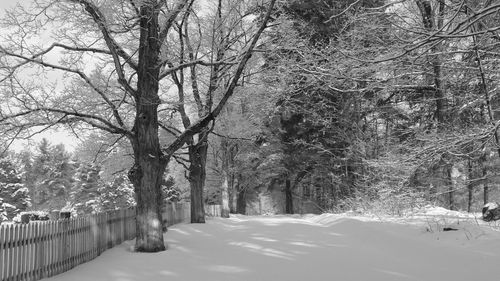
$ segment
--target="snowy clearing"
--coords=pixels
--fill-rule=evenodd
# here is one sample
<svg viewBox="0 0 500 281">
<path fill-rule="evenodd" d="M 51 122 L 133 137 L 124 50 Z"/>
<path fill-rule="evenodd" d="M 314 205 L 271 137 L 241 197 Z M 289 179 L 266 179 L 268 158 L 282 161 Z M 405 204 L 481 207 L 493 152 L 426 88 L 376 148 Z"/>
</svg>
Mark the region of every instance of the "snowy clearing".
<svg viewBox="0 0 500 281">
<path fill-rule="evenodd" d="M 383 219 L 374 217 L 324 214 L 317 216 L 262 216 L 256 217 L 234 216 L 229 219 L 216 218 L 208 220 L 207 224 L 181 224 L 171 227 L 165 235 L 168 246 L 168 251 L 154 254 L 135 253 L 131 251 L 134 241 L 128 241 L 104 253 L 99 257 L 68 272 L 45 280 L 97 281 L 102 280 L 127 281 L 139 280 L 143 281 L 188 280 L 198 281 L 219 280 L 351 280 L 355 281 L 420 280 L 497 280 L 500 251 L 500 233 L 494 227 L 477 220 L 472 216 L 445 213 L 437 207 L 405 219 Z M 446 227 L 458 230 L 442 231 Z"/>
</svg>

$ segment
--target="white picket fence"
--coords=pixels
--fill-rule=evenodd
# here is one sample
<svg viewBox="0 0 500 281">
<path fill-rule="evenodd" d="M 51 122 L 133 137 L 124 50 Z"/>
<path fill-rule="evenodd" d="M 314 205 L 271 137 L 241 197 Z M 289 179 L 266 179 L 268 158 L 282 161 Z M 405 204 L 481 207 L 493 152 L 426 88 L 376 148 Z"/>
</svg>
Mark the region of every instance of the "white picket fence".
<svg viewBox="0 0 500 281">
<path fill-rule="evenodd" d="M 135 209 L 131 208 L 92 215 L 71 219 L 52 221 L 33 221 L 27 224 L 0 224 L 0 281 L 33 281 L 56 275 L 95 258 L 106 250 L 127 240 L 135 238 L 136 230 L 136 214 Z M 162 213 L 166 225 L 171 225 L 182 222 L 190 222 L 190 207 L 189 203 L 166 204 Z M 206 215 L 211 216 L 220 215 L 220 205 L 206 206 Z"/>
<path fill-rule="evenodd" d="M 163 219 L 164 225 L 168 226 L 179 223 L 188 222 L 190 221 L 190 202 L 185 202 L 183 203 L 169 203 L 164 206 L 162 212 Z M 205 211 L 205 215 L 211 217 L 221 217 L 221 205 L 205 205 L 204 209 Z"/>
<path fill-rule="evenodd" d="M 135 209 L 120 210 L 71 219 L 52 221 L 35 221 L 25 224 L 0 225 L 0 281 L 37 280 L 48 277 L 67 271 L 75 266 L 93 259 L 109 248 L 135 237 Z"/>
</svg>

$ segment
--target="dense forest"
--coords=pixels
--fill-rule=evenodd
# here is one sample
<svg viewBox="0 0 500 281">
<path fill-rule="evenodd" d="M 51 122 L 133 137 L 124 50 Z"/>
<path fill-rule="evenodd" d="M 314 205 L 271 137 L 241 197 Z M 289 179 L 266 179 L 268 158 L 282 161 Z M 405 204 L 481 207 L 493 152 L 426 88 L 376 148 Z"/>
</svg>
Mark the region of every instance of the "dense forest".
<svg viewBox="0 0 500 281">
<path fill-rule="evenodd" d="M 204 223 L 203 204 L 223 204 L 223 214 L 309 213 L 354 211 L 398 214 L 429 204 L 456 210 L 477 211 L 486 202 L 498 200 L 500 148 L 498 136 L 500 98 L 498 94 L 500 46 L 500 4 L 495 1 L 447 0 L 297 0 L 265 1 L 248 0 L 166 1 L 41 1 L 7 11 L 2 21 L 0 52 L 0 127 L 2 146 L 0 168 L 0 213 L 3 219 L 11 219 L 22 210 L 68 209 L 81 214 L 138 205 L 139 224 L 149 233 L 145 221 L 158 219 L 160 206 L 167 200 L 191 202 L 191 222 Z M 8 147 L 14 142 L 54 128 L 69 131 L 81 140 L 74 152 L 68 153 L 63 146 L 45 141 L 18 153 Z M 144 251 L 162 250 L 145 238 Z"/>
</svg>

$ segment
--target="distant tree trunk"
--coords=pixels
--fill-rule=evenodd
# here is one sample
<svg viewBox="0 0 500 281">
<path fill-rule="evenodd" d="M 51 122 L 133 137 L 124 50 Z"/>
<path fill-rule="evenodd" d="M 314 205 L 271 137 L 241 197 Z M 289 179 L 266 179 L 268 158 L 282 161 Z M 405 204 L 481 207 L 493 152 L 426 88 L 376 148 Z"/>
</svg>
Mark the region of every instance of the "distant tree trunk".
<svg viewBox="0 0 500 281">
<path fill-rule="evenodd" d="M 191 208 L 191 223 L 205 223 L 204 198 L 203 193 L 206 175 L 206 168 L 205 170 L 208 147 L 208 143 L 204 134 L 200 133 L 200 140 L 188 148 L 190 160 L 189 173 L 189 180 L 191 191 L 190 190 Z"/>
<path fill-rule="evenodd" d="M 220 139 L 221 163 L 222 177 L 223 182 L 222 191 L 222 205 L 223 211 L 222 213 L 223 217 L 229 217 L 229 213 L 236 213 L 235 203 L 236 203 L 234 185 L 235 181 L 234 170 L 234 162 L 236 155 L 238 151 L 238 144 L 229 142 L 229 141 L 225 136 Z"/>
<path fill-rule="evenodd" d="M 486 204 L 489 202 L 489 186 L 485 183 L 483 187 L 483 203 Z"/>
<path fill-rule="evenodd" d="M 434 58 L 432 64 L 433 64 L 434 78 L 434 82 L 436 89 L 435 94 L 436 92 L 436 118 L 438 122 L 438 125 L 442 125 L 444 121 L 444 114 L 446 105 L 445 101 L 442 74 L 441 60 L 439 54 L 434 54 Z M 439 30 L 443 27 L 443 23 L 445 4 L 445 0 L 438 0 L 439 5 L 438 9 L 437 28 Z M 439 53 L 442 48 L 441 44 L 436 44 L 434 52 Z"/>
<path fill-rule="evenodd" d="M 338 195 L 339 197 L 337 184 L 335 181 L 335 176 L 332 172 L 331 175 L 331 180 L 330 191 L 333 198 L 333 206 L 328 206 L 332 208 L 338 208 L 339 202 L 339 200 Z"/>
<path fill-rule="evenodd" d="M 488 170 L 485 164 L 485 163 L 487 159 L 487 153 L 485 152 L 484 151 L 479 160 L 481 170 L 483 185 L 483 204 L 485 204 L 489 202 L 489 188 L 487 178 L 488 174 Z"/>
<path fill-rule="evenodd" d="M 230 179 L 231 179 L 230 186 L 231 184 L 231 188 L 229 190 L 229 211 L 231 214 L 235 214 L 238 213 L 236 204 L 238 200 L 237 190 L 236 190 L 238 186 L 238 180 L 233 174 Z"/>
<path fill-rule="evenodd" d="M 483 186 L 483 204 L 487 204 L 489 201 L 489 187 L 486 179 L 487 175 L 487 169 L 483 162 L 482 173 L 482 177 L 485 178 Z"/>
<path fill-rule="evenodd" d="M 228 175 L 224 170 L 223 172 L 223 182 L 222 186 L 221 203 L 221 217 L 225 218 L 229 218 L 230 209 L 229 206 L 229 186 L 228 181 L 229 183 Z"/>
<path fill-rule="evenodd" d="M 473 174 L 472 161 L 470 160 L 468 160 L 468 181 L 469 181 L 467 186 L 468 192 L 468 199 L 467 210 L 470 214 L 471 211 L 473 198 L 473 182 L 472 184 Z"/>
<path fill-rule="evenodd" d="M 291 183 L 290 179 L 287 177 L 285 181 L 285 213 L 288 214 L 292 214 L 294 213 L 293 206 L 293 200 Z"/>
<path fill-rule="evenodd" d="M 246 191 L 244 190 L 240 190 L 242 191 L 238 191 L 237 197 L 236 208 L 237 213 L 245 215 L 246 213 Z"/>
<path fill-rule="evenodd" d="M 444 121 L 445 102 L 444 97 L 444 90 L 443 90 L 441 62 L 439 54 L 441 48 L 441 44 L 436 43 L 432 47 L 428 56 L 433 71 L 432 78 L 435 88 L 434 95 L 435 93 L 436 110 L 434 116 L 438 126 L 442 125 Z M 442 28 L 443 24 L 445 9 L 445 0 L 438 0 L 439 5 L 437 12 L 432 10 L 432 3 L 428 0 L 416 0 L 416 3 L 420 11 L 424 28 L 430 33 L 436 32 Z"/>
<path fill-rule="evenodd" d="M 474 45 L 474 51 L 475 55 L 480 78 L 481 80 L 480 88 L 484 97 L 485 102 L 488 115 L 488 120 L 493 126 L 495 122 L 495 117 L 493 113 L 491 102 L 491 98 L 488 89 L 488 83 L 484 69 L 483 60 L 478 47 L 480 43 L 478 41 L 477 35 L 473 35 L 472 37 Z M 497 147 L 498 156 L 500 157 L 500 140 L 496 129 L 494 132 L 494 137 L 495 143 Z M 481 24 L 478 24 L 478 27 L 471 26 L 472 32 L 474 33 L 482 31 Z M 466 14 L 468 13 L 468 9 L 466 6 Z"/>
<path fill-rule="evenodd" d="M 434 115 L 434 119 L 437 124 L 436 128 L 441 128 L 445 122 L 446 103 L 442 70 L 442 63 L 440 55 L 442 48 L 442 43 L 437 42 L 436 44 L 433 44 L 428 55 L 428 59 L 432 69 L 432 76 L 428 75 L 428 84 L 433 83 L 435 88 L 434 94 L 436 109 Z M 421 13 L 423 25 L 428 34 L 439 33 L 443 27 L 444 21 L 445 9 L 446 5 L 445 0 L 437 0 L 438 5 L 434 12 L 432 1 L 426 0 L 416 0 L 416 3 Z M 452 164 L 448 164 L 446 170 L 447 183 L 449 184 L 448 189 L 448 201 L 450 210 L 455 209 L 454 194 L 454 187 L 451 175 Z M 445 162 L 449 159 L 443 159 Z"/>
<path fill-rule="evenodd" d="M 452 165 L 448 165 L 446 169 L 448 186 L 448 203 L 450 211 L 455 209 L 454 194 L 454 186 L 452 176 L 452 170 L 453 166 Z"/>
</svg>

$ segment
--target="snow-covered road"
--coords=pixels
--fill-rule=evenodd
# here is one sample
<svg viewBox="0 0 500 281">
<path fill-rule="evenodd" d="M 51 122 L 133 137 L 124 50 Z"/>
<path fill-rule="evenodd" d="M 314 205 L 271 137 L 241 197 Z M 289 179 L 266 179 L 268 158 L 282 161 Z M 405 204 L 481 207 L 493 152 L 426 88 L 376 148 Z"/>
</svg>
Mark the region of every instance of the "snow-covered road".
<svg viewBox="0 0 500 281">
<path fill-rule="evenodd" d="M 254 281 L 273 280 L 301 281 L 324 280 L 382 281 L 395 280 L 432 280 L 449 281 L 499 280 L 500 233 L 489 228 L 470 221 L 451 219 L 447 221 L 424 221 L 414 224 L 368 221 L 370 220 L 330 215 L 291 217 L 284 216 L 256 217 L 235 216 L 229 219 L 214 218 L 203 224 L 182 224 L 171 227 L 165 235 L 168 246 L 168 251 L 154 254 L 135 253 L 130 250 L 134 242 L 129 241 L 105 252 L 99 257 L 68 272 L 45 280 L 50 281 L 97 281 L 101 280 L 126 281 L 163 281 L 178 280 L 191 281 L 228 280 L 235 281 L 250 280 Z M 459 230 L 442 232 L 442 227 L 448 225 Z"/>
</svg>

